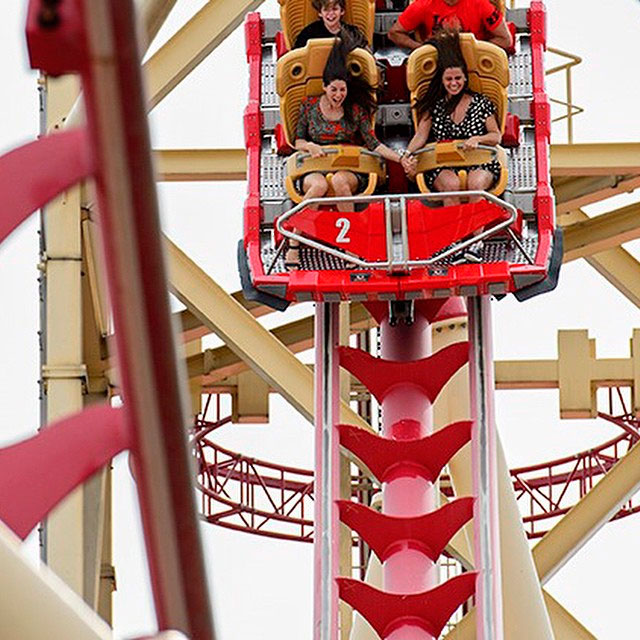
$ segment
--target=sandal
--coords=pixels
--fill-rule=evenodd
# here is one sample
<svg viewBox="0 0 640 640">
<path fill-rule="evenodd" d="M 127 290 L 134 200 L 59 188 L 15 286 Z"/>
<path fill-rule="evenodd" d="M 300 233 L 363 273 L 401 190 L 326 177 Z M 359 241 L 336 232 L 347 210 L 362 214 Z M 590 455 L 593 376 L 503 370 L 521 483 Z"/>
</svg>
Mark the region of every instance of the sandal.
<svg viewBox="0 0 640 640">
<path fill-rule="evenodd" d="M 284 265 L 286 271 L 295 271 L 299 270 L 301 266 L 300 259 L 300 245 L 290 245 L 285 256 L 285 260 Z"/>
</svg>

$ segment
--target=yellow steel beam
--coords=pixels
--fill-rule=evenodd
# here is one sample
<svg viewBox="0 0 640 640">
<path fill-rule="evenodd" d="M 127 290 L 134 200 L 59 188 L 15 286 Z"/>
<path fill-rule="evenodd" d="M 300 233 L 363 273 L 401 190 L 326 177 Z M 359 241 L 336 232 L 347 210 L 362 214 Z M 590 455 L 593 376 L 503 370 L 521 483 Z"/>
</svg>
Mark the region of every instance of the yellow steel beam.
<svg viewBox="0 0 640 640">
<path fill-rule="evenodd" d="M 581 144 L 552 144 L 550 154 L 552 176 L 577 176 L 623 174 L 640 174 L 640 143 L 583 143 Z"/>
<path fill-rule="evenodd" d="M 155 151 L 156 166 L 159 180 L 164 181 L 241 181 L 246 179 L 246 149 L 205 149 L 193 150 L 177 149 L 175 150 L 161 150 Z"/>
<path fill-rule="evenodd" d="M 543 588 L 542 593 L 554 636 L 557 640 L 598 640 L 586 628 Z M 450 633 L 445 636 L 446 640 L 476 640 L 476 611 L 474 607 L 455 627 Z M 539 640 L 537 632 L 528 627 L 519 626 L 517 634 L 505 635 L 508 640 Z M 363 636 L 362 640 L 369 640 L 369 636 Z"/>
<path fill-rule="evenodd" d="M 188 309 L 223 340 L 237 355 L 250 364 L 251 368 L 281 394 L 309 421 L 313 421 L 314 405 L 313 373 L 301 362 L 245 309 L 232 298 L 211 278 L 169 240 L 165 239 L 169 260 L 170 285 L 175 294 Z M 372 428 L 342 400 L 340 414 L 340 420 L 368 430 Z"/>
<path fill-rule="evenodd" d="M 205 6 L 192 18 L 163 46 L 142 66 L 146 72 L 149 91 L 149 109 L 153 108 L 167 95 L 192 71 L 240 24 L 246 14 L 260 6 L 264 0 L 209 0 Z"/>
<path fill-rule="evenodd" d="M 590 265 L 634 304 L 640 308 L 640 263 L 622 248 L 618 247 L 589 256 L 584 258 Z M 575 210 L 559 218 L 559 223 L 565 227 L 591 219 L 582 210 Z"/>
<path fill-rule="evenodd" d="M 210 384 L 239 373 L 248 369 L 248 365 L 226 345 L 213 349 L 208 349 L 187 359 L 187 366 L 189 377 L 205 376 L 202 383 Z M 275 337 L 293 353 L 298 353 L 312 347 L 314 338 L 314 317 L 307 317 L 278 327 L 269 332 Z M 375 322 L 361 304 L 352 304 L 350 308 L 350 322 L 351 332 L 361 331 L 376 326 Z"/>
<path fill-rule="evenodd" d="M 144 32 L 147 38 L 147 44 L 151 43 L 161 28 L 177 0 L 141 0 L 139 11 Z"/>
<path fill-rule="evenodd" d="M 141 4 L 140 11 L 142 27 L 142 32 L 144 36 L 144 42 L 141 43 L 142 51 L 145 52 L 157 34 L 177 0 L 140 0 Z M 82 124 L 84 119 L 84 113 L 83 98 L 80 94 L 64 113 L 66 117 L 65 127 L 76 126 Z M 79 76 L 77 81 L 79 84 Z"/>
<path fill-rule="evenodd" d="M 562 176 L 554 178 L 553 185 L 556 201 L 556 211 L 558 215 L 565 214 L 581 207 L 601 201 L 622 193 L 630 192 L 640 187 L 640 176 L 626 175 L 610 175 L 608 176 Z"/>
<path fill-rule="evenodd" d="M 507 464 L 500 441 L 497 435 L 496 452 L 496 464 L 499 510 L 500 548 L 505 638 L 552 640 L 552 629 L 547 614 L 528 543 L 526 539 Z M 447 384 L 434 404 L 434 428 L 438 429 L 453 422 L 470 419 L 469 379 L 467 366 L 456 373 Z M 471 444 L 466 445 L 449 462 L 451 481 L 457 495 L 469 495 L 473 493 L 473 481 L 471 471 Z M 433 333 L 433 351 L 437 352 L 448 345 L 468 339 L 466 318 L 441 323 Z M 475 626 L 467 624 L 463 633 L 456 628 L 456 638 L 476 639 Z M 473 529 L 468 525 L 464 530 L 469 542 L 473 539 Z"/>
<path fill-rule="evenodd" d="M 596 636 L 591 633 L 556 600 L 546 591 L 543 588 L 543 598 L 548 611 L 554 633 L 554 637 L 558 640 L 597 640 Z"/>
<path fill-rule="evenodd" d="M 183 343 L 189 343 L 211 333 L 212 329 L 207 326 L 195 315 L 188 308 L 174 314 L 174 320 L 181 329 L 181 335 Z M 274 312 L 274 309 L 260 303 L 246 300 L 242 291 L 237 291 L 227 295 L 229 295 L 255 318 L 261 317 Z M 248 368 L 227 346 L 212 350 L 212 357 L 216 365 L 225 366 L 238 362 L 242 363 L 237 372 L 243 371 Z M 113 336 L 111 333 L 106 340 L 108 353 L 114 353 Z M 191 369 L 195 375 L 203 375 L 204 369 L 195 369 L 192 360 Z M 114 384 L 116 380 L 115 372 L 111 369 L 108 374 Z M 113 365 L 107 360 L 104 364 L 105 370 Z"/>
<path fill-rule="evenodd" d="M 100 268 L 101 261 L 98 257 L 99 244 L 96 240 L 97 226 L 83 212 L 82 223 L 82 245 L 84 260 L 85 275 L 88 286 L 88 294 L 91 299 L 91 311 L 93 315 L 94 324 L 99 336 L 103 337 L 107 335 L 109 326 L 109 313 L 106 284 Z"/>
<path fill-rule="evenodd" d="M 47 204 L 44 210 L 45 246 L 44 268 L 47 288 L 45 338 L 46 351 L 41 373 L 46 401 L 46 420 L 49 422 L 83 409 L 83 389 L 87 371 L 83 357 L 82 304 L 82 254 L 80 188 L 76 186 Z M 47 563 L 77 594 L 89 598 L 85 588 L 85 575 L 91 561 L 84 552 L 86 537 L 91 535 L 84 526 L 85 504 L 85 489 L 81 487 L 70 494 L 49 514 L 46 525 L 47 534 L 45 538 Z M 47 131 L 61 129 L 64 125 L 64 118 L 77 96 L 79 85 L 76 78 L 66 77 L 55 79 L 47 77 L 45 87 L 47 95 Z"/>
<path fill-rule="evenodd" d="M 633 163 L 625 162 L 618 163 L 618 168 L 611 161 L 607 163 L 598 156 L 597 145 L 577 145 L 552 145 L 552 164 L 555 158 L 557 163 L 551 174 L 557 178 L 571 176 L 572 180 L 562 180 L 556 189 L 559 202 L 562 206 L 565 201 L 576 197 L 575 190 L 579 189 L 581 195 L 589 193 L 594 189 L 608 191 L 598 195 L 597 199 L 603 199 L 619 192 L 630 191 L 640 186 L 640 178 L 631 174 L 635 171 L 640 172 L 640 163 L 637 156 Z M 210 149 L 184 149 L 182 150 L 158 150 L 156 153 L 161 162 L 165 161 L 167 169 L 159 171 L 168 175 L 165 179 L 205 180 L 230 178 L 208 178 L 207 174 L 216 174 L 220 169 L 221 164 L 220 155 L 228 156 L 222 171 L 223 176 L 229 173 L 236 173 L 239 177 L 233 179 L 246 179 L 246 162 L 241 163 L 240 156 L 245 157 L 245 149 L 214 150 Z M 622 148 L 632 147 L 624 157 L 629 157 L 640 152 L 640 144 L 631 144 L 621 143 Z M 588 147 L 591 153 L 580 165 L 573 158 L 579 157 L 582 147 Z M 585 178 L 593 176 L 599 177 L 578 183 L 578 178 Z M 185 175 L 187 178 L 172 178 L 172 174 Z M 597 201 L 592 199 L 580 204 L 587 204 Z M 585 169 L 577 169 L 581 165 Z M 612 146 L 607 143 L 604 147 Z M 575 170 L 570 169 L 575 165 Z"/>
<path fill-rule="evenodd" d="M 112 639 L 111 629 L 80 598 L 51 571 L 43 566 L 38 569 L 34 568 L 20 548 L 20 542 L 4 524 L 0 521 L 0 575 L 2 579 L 3 588 L 0 600 L 0 637 L 27 640 L 106 640 Z"/>
<path fill-rule="evenodd" d="M 592 255 L 615 247 L 640 237 L 640 203 L 635 203 L 616 210 L 590 218 L 586 215 L 582 221 L 565 226 L 572 217 L 567 218 L 563 216 L 559 218 L 560 224 L 564 226 L 564 262 Z"/>
<path fill-rule="evenodd" d="M 607 473 L 538 543 L 533 550 L 534 561 L 542 584 L 546 583 L 603 525 L 607 523 L 613 514 L 619 509 L 620 505 L 640 488 L 640 445 L 636 444 L 625 457 L 620 460 Z"/>
<path fill-rule="evenodd" d="M 496 361 L 495 366 L 495 380 L 497 389 L 546 389 L 559 388 L 560 384 L 559 361 L 545 360 Z M 589 378 L 592 384 L 596 387 L 631 386 L 634 380 L 633 369 L 633 360 L 629 358 L 610 358 L 608 359 L 591 359 L 589 365 Z M 569 368 L 576 365 L 576 361 L 568 360 L 565 365 Z"/>
<path fill-rule="evenodd" d="M 174 316 L 182 329 L 183 341 L 188 342 L 209 334 L 211 330 L 203 324 L 201 320 L 187 309 L 177 313 Z M 258 318 L 276 311 L 272 308 L 254 301 L 250 301 L 246 300 L 242 291 L 237 291 L 232 293 L 228 294 L 254 317 Z"/>
<path fill-rule="evenodd" d="M 640 307 L 640 263 L 624 249 L 620 247 L 587 257 L 585 261 L 614 286 L 629 300 L 638 307 Z"/>
</svg>

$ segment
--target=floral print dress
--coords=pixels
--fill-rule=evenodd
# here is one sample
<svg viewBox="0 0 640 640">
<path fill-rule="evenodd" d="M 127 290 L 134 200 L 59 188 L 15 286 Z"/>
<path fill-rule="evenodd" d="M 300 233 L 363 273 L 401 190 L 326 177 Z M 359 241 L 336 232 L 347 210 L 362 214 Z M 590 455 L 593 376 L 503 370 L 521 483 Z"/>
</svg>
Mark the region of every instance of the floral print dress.
<svg viewBox="0 0 640 640">
<path fill-rule="evenodd" d="M 363 146 L 372 151 L 380 144 L 372 130 L 370 117 L 363 108 L 356 104 L 353 105 L 353 122 L 348 122 L 344 116 L 340 119 L 335 121 L 326 119 L 320 109 L 320 96 L 306 97 L 301 104 L 296 130 L 296 139 L 302 139 L 323 145 L 334 144 L 346 144 Z"/>
<path fill-rule="evenodd" d="M 301 104 L 295 138 L 313 142 L 321 145 L 342 144 L 363 146 L 372 152 L 380 143 L 372 129 L 371 118 L 363 108 L 356 104 L 353 105 L 353 117 L 350 123 L 344 116 L 338 120 L 327 120 L 320 109 L 320 96 L 305 97 Z M 364 190 L 368 182 L 368 175 L 359 173 L 355 173 L 358 179 L 358 191 Z M 298 189 L 302 190 L 303 178 L 298 181 Z"/>
</svg>

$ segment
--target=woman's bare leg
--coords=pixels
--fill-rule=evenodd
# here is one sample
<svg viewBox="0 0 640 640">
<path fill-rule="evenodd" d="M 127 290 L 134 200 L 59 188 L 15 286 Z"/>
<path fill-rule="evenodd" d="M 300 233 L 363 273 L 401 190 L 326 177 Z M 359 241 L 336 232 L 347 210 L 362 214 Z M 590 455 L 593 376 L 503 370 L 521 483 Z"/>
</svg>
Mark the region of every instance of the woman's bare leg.
<svg viewBox="0 0 640 640">
<path fill-rule="evenodd" d="M 492 173 L 484 169 L 475 169 L 469 173 L 467 183 L 467 189 L 474 191 L 487 191 L 492 185 L 494 179 Z M 477 202 L 481 200 L 481 196 L 474 196 L 469 198 L 469 202 Z"/>
<path fill-rule="evenodd" d="M 302 187 L 304 195 L 303 200 L 319 198 L 324 197 L 328 190 L 328 183 L 326 177 L 322 174 L 317 172 L 308 174 L 304 177 Z M 310 208 L 317 209 L 317 205 L 310 205 Z"/>
<path fill-rule="evenodd" d="M 320 173 L 311 173 L 304 177 L 302 186 L 304 195 L 303 201 L 314 198 L 320 198 L 324 196 L 328 190 L 328 183 L 324 175 Z M 290 240 L 288 249 L 285 255 L 285 267 L 289 270 L 297 270 L 300 266 L 299 243 L 297 240 Z M 317 205 L 310 205 L 310 208 L 317 209 Z"/>
<path fill-rule="evenodd" d="M 453 170 L 445 169 L 439 173 L 434 182 L 434 188 L 439 192 L 443 192 L 460 191 L 460 181 L 458 176 Z M 455 196 L 451 197 L 443 197 L 443 202 L 445 206 L 452 206 L 460 204 L 460 198 Z"/>
<path fill-rule="evenodd" d="M 347 171 L 337 171 L 332 178 L 332 186 L 336 196 L 343 197 L 348 197 L 354 194 L 358 186 L 358 178 L 353 172 Z M 353 203 L 342 203 L 337 205 L 338 211 L 345 212 L 354 212 L 354 207 Z"/>
</svg>

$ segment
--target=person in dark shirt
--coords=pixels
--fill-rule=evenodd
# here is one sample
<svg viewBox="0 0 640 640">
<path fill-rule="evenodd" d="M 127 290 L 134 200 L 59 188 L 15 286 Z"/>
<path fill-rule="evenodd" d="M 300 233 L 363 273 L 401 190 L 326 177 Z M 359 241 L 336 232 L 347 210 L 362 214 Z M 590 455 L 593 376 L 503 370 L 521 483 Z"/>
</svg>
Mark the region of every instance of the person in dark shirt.
<svg viewBox="0 0 640 640">
<path fill-rule="evenodd" d="M 304 47 L 309 39 L 322 38 L 332 38 L 338 36 L 343 29 L 353 42 L 353 46 L 357 47 L 368 48 L 368 43 L 364 35 L 357 26 L 342 22 L 346 8 L 346 0 L 312 0 L 312 4 L 318 12 L 319 20 L 311 23 L 304 28 L 297 37 L 294 44 L 294 48 Z"/>
<path fill-rule="evenodd" d="M 410 34 L 417 31 L 429 39 L 442 29 L 473 33 L 479 40 L 486 40 L 508 50 L 512 45 L 512 38 L 501 12 L 488 0 L 414 0 L 403 12 L 388 32 L 389 39 L 399 46 L 414 50 L 423 44 Z"/>
</svg>

